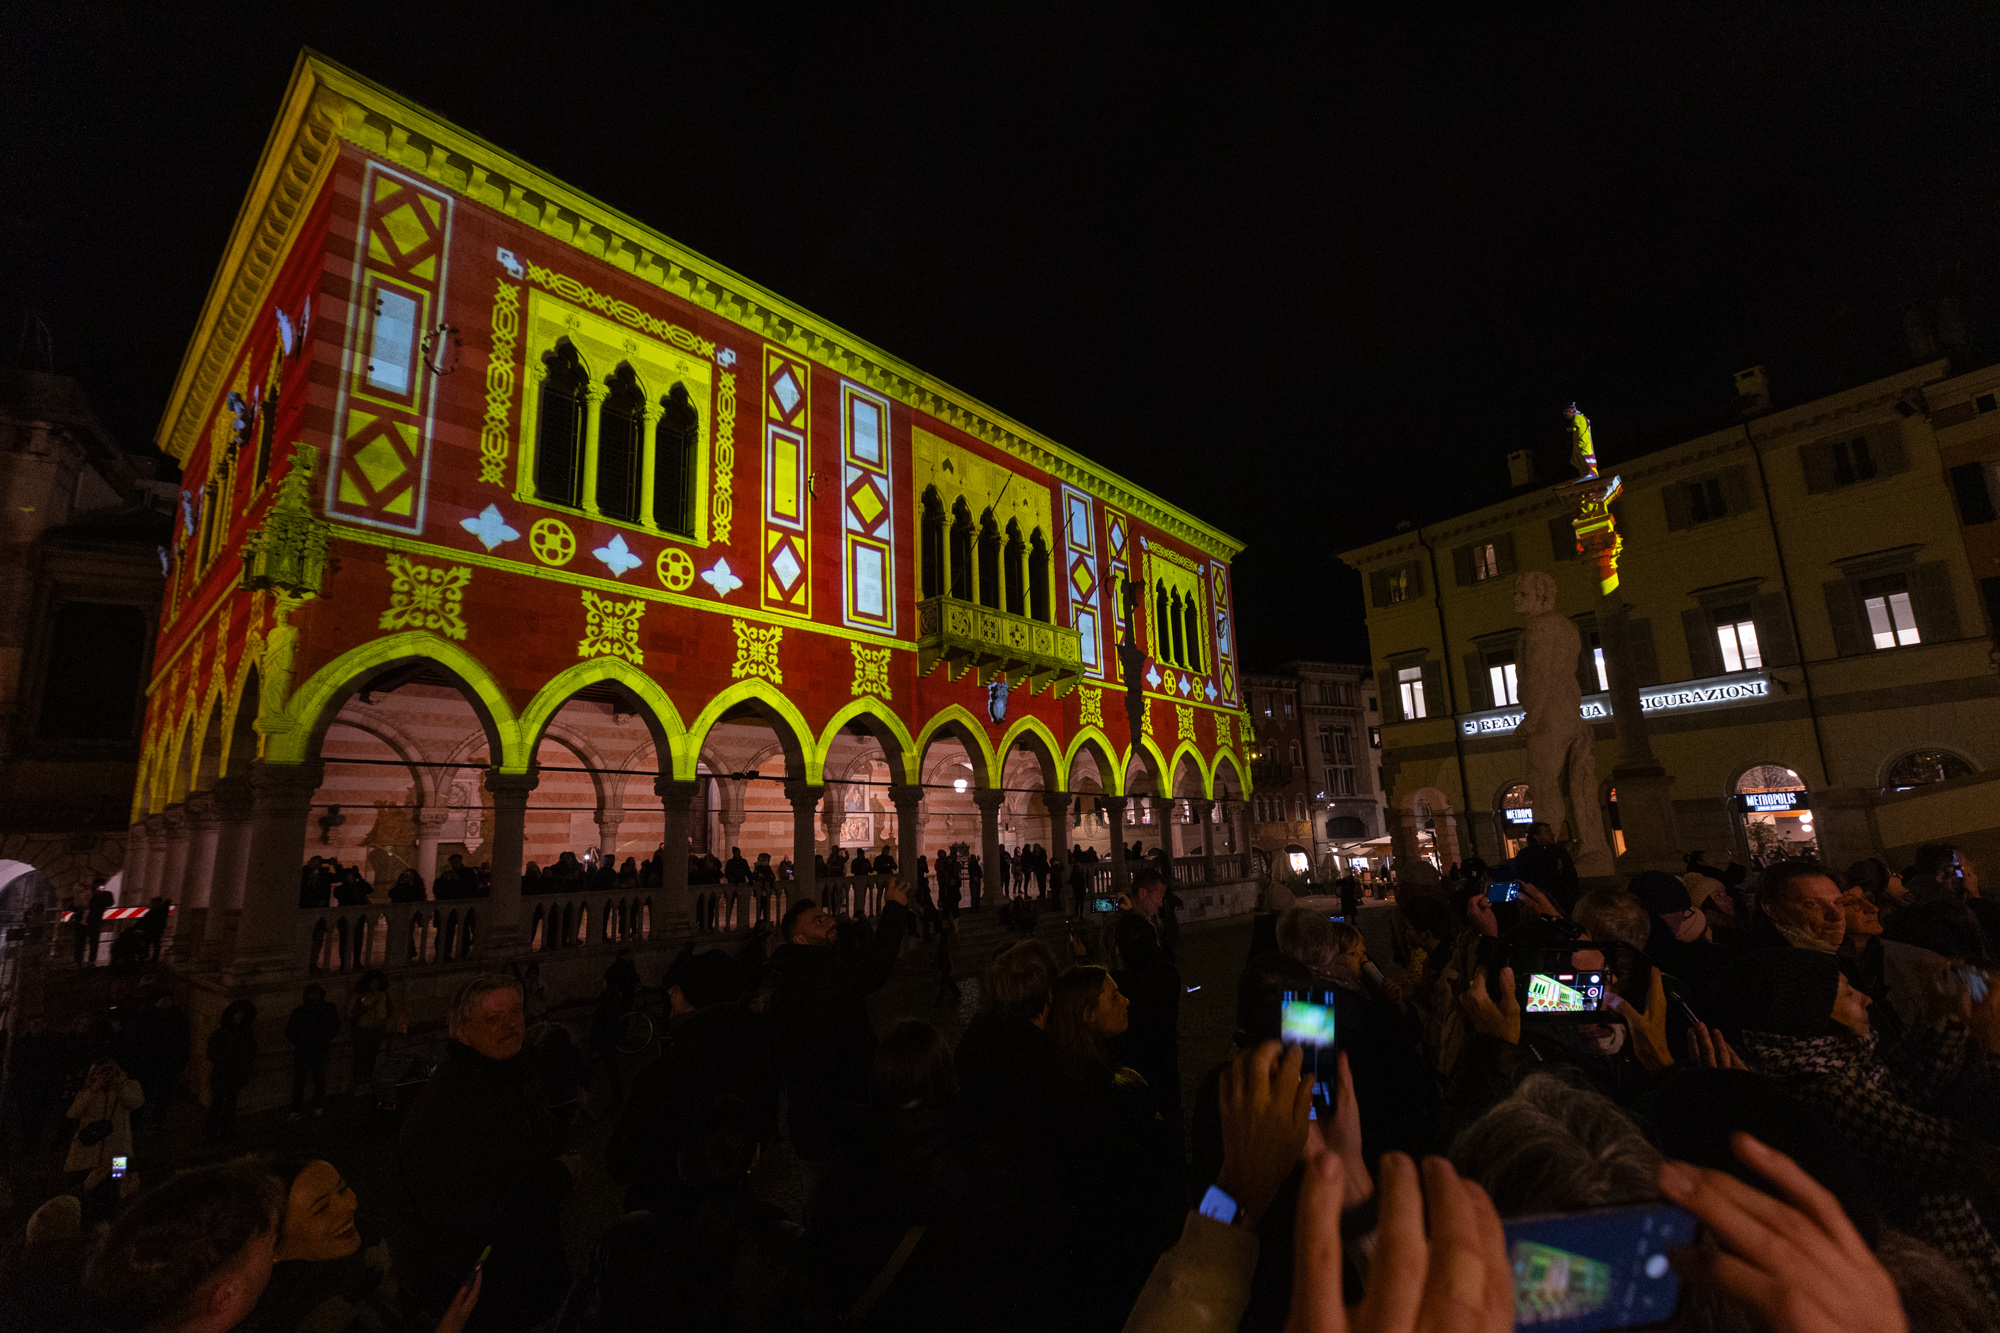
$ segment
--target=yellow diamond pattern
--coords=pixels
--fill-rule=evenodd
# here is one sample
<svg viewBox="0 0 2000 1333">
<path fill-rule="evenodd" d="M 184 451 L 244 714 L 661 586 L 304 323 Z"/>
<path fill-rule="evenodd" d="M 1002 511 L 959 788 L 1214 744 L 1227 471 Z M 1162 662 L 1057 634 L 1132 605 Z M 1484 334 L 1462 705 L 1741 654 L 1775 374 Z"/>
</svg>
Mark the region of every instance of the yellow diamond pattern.
<svg viewBox="0 0 2000 1333">
<path fill-rule="evenodd" d="M 370 485 L 379 493 L 389 483 L 397 479 L 406 468 L 401 457 L 385 436 L 378 436 L 354 455 L 354 461 Z"/>
<path fill-rule="evenodd" d="M 1073 566 L 1071 580 L 1079 599 L 1088 600 L 1094 588 L 1094 581 L 1087 565 L 1080 561 Z"/>
<path fill-rule="evenodd" d="M 429 233 L 410 203 L 406 202 L 383 218 L 380 224 L 391 236 L 400 250 L 407 254 L 426 240 Z"/>
<path fill-rule="evenodd" d="M 872 528 L 885 508 L 885 503 L 872 482 L 863 486 L 854 496 L 851 502 L 852 508 L 867 526 Z"/>
</svg>

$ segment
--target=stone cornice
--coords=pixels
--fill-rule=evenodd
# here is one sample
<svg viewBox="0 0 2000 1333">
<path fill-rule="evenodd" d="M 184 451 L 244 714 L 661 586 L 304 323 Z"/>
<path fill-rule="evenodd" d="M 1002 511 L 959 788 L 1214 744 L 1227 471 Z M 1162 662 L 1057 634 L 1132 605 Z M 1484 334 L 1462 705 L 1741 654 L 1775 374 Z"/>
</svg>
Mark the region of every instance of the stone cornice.
<svg viewBox="0 0 2000 1333">
<path fill-rule="evenodd" d="M 164 450 L 183 461 L 195 443 L 203 410 L 213 400 L 234 354 L 341 138 L 536 229 L 545 235 L 810 358 L 1128 512 L 1215 558 L 1230 559 L 1245 544 L 965 394 L 415 105 L 387 89 L 308 51 L 302 53 L 284 103 L 211 289 L 156 437 Z"/>
</svg>

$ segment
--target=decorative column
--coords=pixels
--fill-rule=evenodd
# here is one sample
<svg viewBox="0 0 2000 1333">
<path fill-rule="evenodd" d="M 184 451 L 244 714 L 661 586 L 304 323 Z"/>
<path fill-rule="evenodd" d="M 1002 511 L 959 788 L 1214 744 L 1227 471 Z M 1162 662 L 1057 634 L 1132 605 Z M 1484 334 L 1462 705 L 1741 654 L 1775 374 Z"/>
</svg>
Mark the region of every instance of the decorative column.
<svg viewBox="0 0 2000 1333">
<path fill-rule="evenodd" d="M 1005 798 L 1005 792 L 979 787 L 970 793 L 979 812 L 981 828 L 981 858 L 984 902 L 998 907 L 1006 902 L 1005 893 L 998 874 L 1000 844 L 999 835 L 999 813 Z"/>
<path fill-rule="evenodd" d="M 146 902 L 157 892 L 163 876 L 167 851 L 166 839 L 167 823 L 165 815 L 163 811 L 149 816 L 146 822 L 148 832 L 146 857 L 137 880 L 137 888 L 129 878 L 121 884 L 121 905 Z"/>
<path fill-rule="evenodd" d="M 921 810 L 923 795 L 920 787 L 891 787 L 890 798 L 897 812 L 899 872 L 906 887 L 907 902 L 913 907 L 918 902 L 917 883 L 917 862 L 922 853 L 919 841 L 921 823 L 923 818 Z"/>
<path fill-rule="evenodd" d="M 1050 847 L 1052 861 L 1061 863 L 1066 873 L 1069 858 L 1069 843 L 1065 835 L 1069 832 L 1067 814 L 1072 802 L 1070 794 L 1064 791 L 1044 790 L 1039 797 L 1045 809 L 1051 830 Z M 1058 901 L 1062 896 L 1062 886 L 1055 882 L 1058 878 L 1052 870 L 1051 877 L 1051 894 Z"/>
<path fill-rule="evenodd" d="M 793 826 L 794 898 L 805 897 L 817 901 L 818 889 L 814 862 L 815 848 L 815 819 L 824 787 L 789 778 L 784 785 L 785 794 L 792 806 Z"/>
<path fill-rule="evenodd" d="M 741 828 L 745 820 L 744 808 L 746 783 L 738 778 L 716 783 L 723 799 L 719 816 L 722 833 L 722 847 L 712 850 L 725 863 L 739 842 Z"/>
<path fill-rule="evenodd" d="M 655 780 L 655 791 L 663 801 L 663 834 L 661 875 L 663 903 L 656 919 L 662 931 L 692 930 L 692 910 L 688 879 L 688 864 L 691 846 L 690 829 L 693 799 L 701 785 L 699 781 L 676 781 L 666 776 Z"/>
<path fill-rule="evenodd" d="M 127 896 L 144 894 L 148 886 L 145 880 L 147 862 L 152 846 L 152 834 L 147 820 L 142 818 L 130 826 L 126 837 L 121 889 Z"/>
<path fill-rule="evenodd" d="M 819 822 L 823 832 L 823 843 L 828 854 L 840 844 L 841 832 L 844 824 L 846 787 L 842 784 L 829 782 L 823 785 L 824 796 L 819 815 Z"/>
<path fill-rule="evenodd" d="M 603 404 L 608 396 L 608 388 L 602 380 L 592 378 L 584 388 L 586 420 L 581 455 L 582 471 L 579 507 L 592 518 L 601 518 L 597 495 L 598 469 L 598 437 Z M 650 435 L 642 447 L 642 453 L 650 454 Z"/>
<path fill-rule="evenodd" d="M 252 761 L 248 774 L 251 799 L 242 908 L 229 969 L 231 977 L 304 970 L 308 960 L 303 941 L 295 939 L 300 877 L 304 862 L 308 818 L 324 773 L 324 763 L 316 760 L 295 764 Z"/>
<path fill-rule="evenodd" d="M 214 804 L 219 827 L 214 879 L 210 895 L 208 916 L 197 957 L 206 966 L 232 957 L 244 900 L 254 803 L 254 791 L 247 776 L 238 775 L 219 778 L 209 794 Z"/>
<path fill-rule="evenodd" d="M 595 822 L 599 831 L 599 850 L 604 862 L 615 871 L 618 858 L 618 836 L 624 817 L 622 804 L 607 799 L 595 813 Z"/>
<path fill-rule="evenodd" d="M 166 895 L 177 899 L 181 892 L 186 873 L 190 836 L 185 805 L 171 807 L 161 814 L 165 851 L 162 867 L 152 887 L 152 896 Z M 145 905 L 136 901 L 133 905 Z"/>
<path fill-rule="evenodd" d="M 1190 808 L 1202 836 L 1201 852 L 1206 883 L 1216 883 L 1219 878 L 1215 844 L 1215 827 L 1213 822 L 1214 802 L 1205 799 L 1190 801 Z"/>
<path fill-rule="evenodd" d="M 1099 795 L 1098 801 L 1108 812 L 1112 830 L 1109 852 L 1113 892 L 1123 893 L 1130 888 L 1129 870 L 1126 860 L 1126 845 L 1123 840 L 1127 798 L 1122 796 Z"/>
<path fill-rule="evenodd" d="M 491 891 L 474 934 L 474 947 L 482 957 L 499 958 L 512 953 L 520 942 L 521 892 L 525 835 L 525 812 L 531 795 L 540 782 L 538 768 L 516 775 L 489 768 L 485 771 L 484 787 L 492 796 L 495 826 L 490 841 Z"/>
<path fill-rule="evenodd" d="M 187 963 L 198 955 L 209 915 L 218 854 L 221 827 L 215 798 L 209 791 L 190 795 L 186 807 L 190 846 L 186 872 L 177 897 L 172 955 L 177 962 Z"/>
<path fill-rule="evenodd" d="M 437 870 L 437 851 L 443 827 L 451 814 L 447 809 L 436 806 L 419 807 L 415 814 L 417 837 L 414 869 L 423 882 L 427 899 L 434 899 L 434 882 Z"/>
</svg>

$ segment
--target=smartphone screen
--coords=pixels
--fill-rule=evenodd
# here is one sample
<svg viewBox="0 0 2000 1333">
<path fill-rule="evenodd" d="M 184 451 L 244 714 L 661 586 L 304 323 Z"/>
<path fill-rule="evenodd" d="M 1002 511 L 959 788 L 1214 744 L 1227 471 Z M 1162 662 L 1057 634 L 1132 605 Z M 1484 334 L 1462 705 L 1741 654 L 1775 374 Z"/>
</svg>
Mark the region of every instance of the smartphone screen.
<svg viewBox="0 0 2000 1333">
<path fill-rule="evenodd" d="M 1671 1318 L 1679 1301 L 1680 1282 L 1669 1266 L 1668 1252 L 1693 1242 L 1696 1224 L 1692 1215 L 1670 1204 L 1649 1204 L 1515 1219 L 1505 1224 L 1508 1259 L 1514 1275 L 1516 1295 L 1516 1327 L 1575 1333 L 1657 1324 Z"/>
<path fill-rule="evenodd" d="M 1323 990 L 1283 992 L 1281 996 L 1280 1038 L 1283 1045 L 1300 1047 L 1304 1054 L 1302 1071 L 1313 1081 L 1311 1118 L 1318 1119 L 1323 1114 L 1330 1114 L 1334 1091 L 1331 1081 L 1337 1072 L 1336 1013 L 1329 994 Z"/>
<path fill-rule="evenodd" d="M 1120 910 L 1119 900 L 1115 897 L 1098 896 L 1092 899 L 1093 910 L 1099 912 L 1116 912 Z"/>
<path fill-rule="evenodd" d="M 126 1175 L 128 1159 L 126 1155 L 114 1155 L 112 1159 L 110 1179 L 122 1179 Z"/>
<path fill-rule="evenodd" d="M 1522 1002 L 1522 1012 L 1532 1014 L 1584 1014 L 1600 1012 L 1608 1008 L 1610 973 L 1602 971 L 1564 971 L 1528 973 L 1526 992 Z"/>
<path fill-rule="evenodd" d="M 1521 882 L 1511 881 L 1494 881 L 1489 884 L 1487 898 L 1490 903 L 1514 902 L 1520 897 Z"/>
</svg>

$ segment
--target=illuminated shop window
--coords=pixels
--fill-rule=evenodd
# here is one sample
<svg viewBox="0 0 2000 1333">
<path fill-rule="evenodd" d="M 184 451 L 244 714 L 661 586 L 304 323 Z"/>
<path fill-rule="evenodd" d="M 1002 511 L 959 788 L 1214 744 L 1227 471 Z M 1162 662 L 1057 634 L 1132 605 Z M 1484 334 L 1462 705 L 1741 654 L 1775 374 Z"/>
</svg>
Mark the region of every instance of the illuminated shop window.
<svg viewBox="0 0 2000 1333">
<path fill-rule="evenodd" d="M 1716 628 L 1724 670 L 1728 672 L 1756 669 L 1763 665 L 1754 622 L 1748 604 L 1720 609 L 1715 612 Z"/>
<path fill-rule="evenodd" d="M 1408 719 L 1418 719 L 1427 716 L 1424 684 L 1420 666 L 1399 669 L 1397 676 L 1402 715 Z"/>
</svg>

